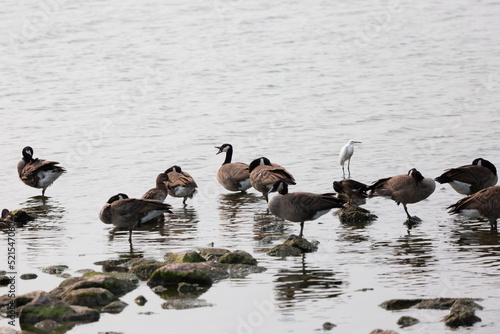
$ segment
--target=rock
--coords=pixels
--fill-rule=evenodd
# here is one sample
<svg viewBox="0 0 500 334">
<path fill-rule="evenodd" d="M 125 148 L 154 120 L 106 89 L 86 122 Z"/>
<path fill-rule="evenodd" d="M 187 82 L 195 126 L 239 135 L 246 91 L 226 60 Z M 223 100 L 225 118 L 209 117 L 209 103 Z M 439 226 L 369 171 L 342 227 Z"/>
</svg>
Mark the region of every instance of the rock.
<svg viewBox="0 0 500 334">
<path fill-rule="evenodd" d="M 384 302 L 381 304 L 379 306 L 387 310 L 397 310 L 406 309 L 411 307 L 421 302 L 424 299 L 393 299 Z"/>
<path fill-rule="evenodd" d="M 392 330 L 388 330 L 376 329 L 369 333 L 372 334 L 398 334 L 398 332 Z"/>
<path fill-rule="evenodd" d="M 154 292 L 157 293 L 162 293 L 169 290 L 164 287 L 160 285 L 156 286 L 150 289 Z"/>
<path fill-rule="evenodd" d="M 299 256 L 303 254 L 301 250 L 297 248 L 291 246 L 283 245 L 278 245 L 273 248 L 267 252 L 267 255 L 271 256 L 282 257 L 295 256 Z"/>
<path fill-rule="evenodd" d="M 346 224 L 353 224 L 358 225 L 356 224 L 364 225 L 370 223 L 378 218 L 376 215 L 372 214 L 367 210 L 356 205 L 348 205 L 339 209 L 337 212 L 340 222 Z"/>
<path fill-rule="evenodd" d="M 275 232 L 273 233 L 283 232 L 285 228 L 284 223 L 280 221 L 278 222 L 276 222 L 265 225 L 259 228 L 260 231 L 265 232 Z"/>
<path fill-rule="evenodd" d="M 52 332 L 63 326 L 63 325 L 53 320 L 49 319 L 45 320 L 44 320 L 35 324 L 34 327 L 41 330 L 45 332 Z"/>
<path fill-rule="evenodd" d="M 0 286 L 6 286 L 10 284 L 11 280 L 8 276 L 4 275 L 1 275 L 0 278 Z"/>
<path fill-rule="evenodd" d="M 0 334 L 16 334 L 18 333 L 13 327 L 9 326 L 0 326 Z"/>
<path fill-rule="evenodd" d="M 0 276 L 6 275 L 6 271 L 4 270 L 0 270 Z"/>
<path fill-rule="evenodd" d="M 277 236 L 266 236 L 257 243 L 260 245 L 267 245 L 271 244 L 276 241 L 284 238 Z"/>
<path fill-rule="evenodd" d="M 336 325 L 332 323 L 328 322 L 325 322 L 322 326 L 323 330 L 325 331 L 329 331 L 333 329 L 333 328 L 337 326 Z"/>
<path fill-rule="evenodd" d="M 136 297 L 134 300 L 135 303 L 140 306 L 144 306 L 146 304 L 147 300 L 144 296 L 140 295 L 141 296 Z"/>
<path fill-rule="evenodd" d="M 177 291 L 180 293 L 190 293 L 195 292 L 199 290 L 199 288 L 198 284 L 190 284 L 183 282 L 182 282 L 178 284 Z"/>
<path fill-rule="evenodd" d="M 75 277 L 69 278 L 60 283 L 59 287 L 51 291 L 49 294 L 54 297 L 58 298 L 62 298 L 69 293 L 74 290 L 89 288 L 100 288 L 108 290 L 115 295 L 120 296 L 135 289 L 137 286 L 139 281 L 136 275 L 132 274 L 115 272 L 103 274 L 103 273 L 92 272 L 80 277 Z"/>
<path fill-rule="evenodd" d="M 91 269 L 80 269 L 76 271 L 76 273 L 83 274 L 95 272 L 95 270 Z"/>
<path fill-rule="evenodd" d="M 36 279 L 38 277 L 37 274 L 31 273 L 25 273 L 27 274 L 22 274 L 20 277 L 20 279 L 27 280 Z"/>
<path fill-rule="evenodd" d="M 457 299 L 451 307 L 450 314 L 447 315 L 443 320 L 447 326 L 454 328 L 462 326 L 472 326 L 474 323 L 482 321 L 480 318 L 475 315 L 475 310 L 479 309 L 480 310 L 484 308 L 476 303 L 471 299 Z"/>
<path fill-rule="evenodd" d="M 414 308 L 421 309 L 430 309 L 443 310 L 450 309 L 451 307 L 457 299 L 455 298 L 435 298 L 433 299 L 425 299 L 413 306 Z"/>
<path fill-rule="evenodd" d="M 255 265 L 257 264 L 257 260 L 251 255 L 248 252 L 240 250 L 235 250 L 237 251 L 227 253 L 223 255 L 219 258 L 219 263 L 232 264 L 240 264 Z"/>
<path fill-rule="evenodd" d="M 148 280 L 155 271 L 160 268 L 166 264 L 165 262 L 160 262 L 155 260 L 135 259 L 129 262 L 129 273 L 134 273 L 141 280 Z"/>
<path fill-rule="evenodd" d="M 209 276 L 208 272 L 212 271 L 210 267 L 203 263 L 172 263 L 164 266 L 155 271 L 147 283 L 149 287 L 155 287 L 159 285 L 166 287 L 171 286 L 178 286 L 179 283 L 183 282 L 193 284 L 198 284 L 201 286 L 211 286 L 213 282 L 212 278 Z"/>
<path fill-rule="evenodd" d="M 227 265 L 225 264 L 219 264 L 215 265 L 220 267 L 225 269 L 228 275 L 227 277 L 232 278 L 241 278 L 245 277 L 250 274 L 255 273 L 260 273 L 266 270 L 265 268 L 254 265 L 238 264 Z M 224 277 L 213 277 L 214 280 L 218 280 L 222 278 L 226 278 L 224 274 Z"/>
<path fill-rule="evenodd" d="M 397 322 L 398 325 L 402 328 L 409 327 L 414 325 L 420 322 L 418 319 L 408 316 L 402 316 Z"/>
<path fill-rule="evenodd" d="M 15 222 L 17 226 L 22 226 L 26 224 L 30 221 L 34 221 L 34 217 L 30 215 L 25 211 L 20 209 L 16 209 L 16 210 L 11 211 L 8 218 L 9 219 Z"/>
<path fill-rule="evenodd" d="M 284 245 L 285 245 L 293 247 L 300 249 L 303 253 L 313 252 L 317 250 L 319 242 L 317 241 L 309 242 L 307 239 L 303 238 L 299 238 L 295 236 L 292 235 L 285 240 Z"/>
<path fill-rule="evenodd" d="M 160 306 L 164 309 L 170 309 L 181 310 L 197 308 L 204 307 L 209 307 L 214 306 L 204 300 L 189 296 L 179 296 L 170 298 L 164 303 Z"/>
<path fill-rule="evenodd" d="M 226 249 L 216 248 L 204 248 L 200 250 L 200 255 L 207 261 L 218 261 L 219 258 L 225 254 L 230 252 L 230 251 Z"/>
<path fill-rule="evenodd" d="M 64 270 L 68 269 L 68 266 L 64 265 L 53 265 L 55 266 L 50 266 L 42 269 L 43 272 L 48 274 L 55 275 L 63 273 Z"/>
<path fill-rule="evenodd" d="M 120 266 L 130 261 L 131 260 L 125 259 L 115 259 L 113 260 L 106 260 L 94 262 L 94 265 L 99 265 L 107 267 L 115 267 Z"/>
<path fill-rule="evenodd" d="M 70 305 L 86 306 L 92 308 L 105 306 L 118 299 L 114 294 L 107 290 L 102 288 L 84 288 L 73 290 L 66 294 L 62 299 L 62 301 Z"/>
<path fill-rule="evenodd" d="M 168 253 L 164 255 L 165 262 L 168 263 L 189 263 L 204 262 L 206 261 L 200 254 L 195 251 L 183 251 L 185 252 L 173 253 Z"/>
<path fill-rule="evenodd" d="M 103 312 L 115 314 L 122 312 L 125 307 L 129 305 L 128 304 L 119 300 L 115 300 L 117 301 L 114 301 L 104 307 L 103 307 L 101 311 Z"/>
</svg>

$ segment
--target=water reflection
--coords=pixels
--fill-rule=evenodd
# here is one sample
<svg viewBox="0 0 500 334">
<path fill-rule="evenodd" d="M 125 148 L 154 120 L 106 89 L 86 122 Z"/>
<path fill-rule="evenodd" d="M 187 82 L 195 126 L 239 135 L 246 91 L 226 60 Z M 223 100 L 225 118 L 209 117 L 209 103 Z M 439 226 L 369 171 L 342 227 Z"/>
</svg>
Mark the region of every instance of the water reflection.
<svg viewBox="0 0 500 334">
<path fill-rule="evenodd" d="M 226 194 L 221 194 L 218 199 L 219 204 L 218 208 L 221 220 L 233 222 L 239 215 L 244 214 L 243 209 L 250 206 L 248 204 L 253 204 L 258 202 L 262 200 L 259 196 L 251 193 L 228 193 Z"/>
<path fill-rule="evenodd" d="M 274 287 L 276 299 L 279 304 L 280 309 L 292 308 L 296 308 L 298 303 L 323 299 L 338 297 L 342 292 L 341 286 L 345 283 L 337 277 L 338 274 L 329 269 L 313 268 L 308 265 L 306 259 L 306 255 L 304 254 L 297 265 L 284 269 L 280 269 L 274 278 Z"/>
<path fill-rule="evenodd" d="M 27 213 L 35 218 L 35 221 L 44 222 L 45 224 L 38 226 L 42 228 L 48 224 L 52 224 L 55 222 L 59 222 L 64 218 L 65 210 L 59 202 L 48 197 L 40 196 L 35 196 L 27 199 L 25 202 L 21 203 L 22 210 L 26 211 Z"/>
</svg>

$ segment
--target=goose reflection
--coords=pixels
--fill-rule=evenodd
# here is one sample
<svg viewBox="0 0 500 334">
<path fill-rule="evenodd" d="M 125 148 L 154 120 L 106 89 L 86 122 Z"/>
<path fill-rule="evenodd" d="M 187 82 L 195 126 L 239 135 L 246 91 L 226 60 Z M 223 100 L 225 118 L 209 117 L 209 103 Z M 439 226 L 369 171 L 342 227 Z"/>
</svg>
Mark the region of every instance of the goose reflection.
<svg viewBox="0 0 500 334">
<path fill-rule="evenodd" d="M 308 265 L 304 254 L 299 264 L 290 268 L 279 270 L 274 279 L 276 300 L 278 301 L 280 309 L 293 307 L 297 307 L 297 303 L 320 299 L 335 298 L 342 294 L 343 281 L 337 277 L 338 274 L 329 269 L 313 268 Z"/>
<path fill-rule="evenodd" d="M 60 222 L 64 219 L 65 213 L 65 208 L 57 200 L 53 200 L 49 197 L 39 196 L 34 196 L 27 199 L 25 202 L 21 203 L 22 210 L 26 211 L 26 213 L 35 218 L 32 222 L 27 224 L 26 227 L 30 228 L 49 229 L 54 229 L 58 230 L 62 229 Z"/>
<path fill-rule="evenodd" d="M 254 194 L 250 193 L 243 193 L 233 193 L 221 194 L 218 199 L 219 205 L 218 207 L 221 220 L 232 221 L 237 218 L 241 214 L 245 212 L 242 210 L 252 204 L 260 202 L 260 198 Z"/>
</svg>

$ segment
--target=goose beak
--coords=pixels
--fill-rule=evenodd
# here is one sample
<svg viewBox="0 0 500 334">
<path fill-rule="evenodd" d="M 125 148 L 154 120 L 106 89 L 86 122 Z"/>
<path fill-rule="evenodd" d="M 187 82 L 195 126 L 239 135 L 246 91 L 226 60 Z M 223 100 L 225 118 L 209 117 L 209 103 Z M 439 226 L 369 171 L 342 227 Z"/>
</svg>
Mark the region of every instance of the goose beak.
<svg viewBox="0 0 500 334">
<path fill-rule="evenodd" d="M 221 149 L 221 147 L 216 147 L 218 146 L 214 147 L 219 150 L 216 154 L 216 155 L 222 152 Z"/>
</svg>

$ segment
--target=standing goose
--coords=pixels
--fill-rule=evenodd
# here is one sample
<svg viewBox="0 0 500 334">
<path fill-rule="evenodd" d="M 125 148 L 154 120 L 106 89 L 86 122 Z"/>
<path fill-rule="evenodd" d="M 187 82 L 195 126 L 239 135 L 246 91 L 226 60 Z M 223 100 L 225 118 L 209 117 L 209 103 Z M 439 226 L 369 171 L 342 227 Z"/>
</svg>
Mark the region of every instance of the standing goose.
<svg viewBox="0 0 500 334">
<path fill-rule="evenodd" d="M 139 227 L 144 223 L 166 212 L 170 213 L 171 206 L 168 204 L 159 202 L 154 200 L 140 199 L 130 199 L 126 194 L 120 193 L 119 194 L 112 196 L 100 210 L 99 217 L 102 222 L 106 224 L 112 224 L 118 227 L 127 227 L 129 230 L 129 243 L 132 244 L 132 231 L 135 226 Z"/>
<path fill-rule="evenodd" d="M 357 181 L 350 179 L 346 180 L 338 181 L 333 181 L 333 189 L 340 195 L 347 196 L 349 205 L 350 204 L 354 203 L 358 205 L 366 203 L 366 199 L 368 196 L 367 191 L 369 190 L 367 185 Z"/>
<path fill-rule="evenodd" d="M 247 163 L 236 162 L 232 163 L 231 161 L 233 153 L 233 149 L 232 145 L 228 144 L 224 144 L 219 147 L 214 147 L 220 150 L 215 154 L 219 154 L 226 151 L 226 157 L 222 165 L 218 170 L 216 176 L 218 182 L 225 188 L 230 191 L 239 191 L 244 192 L 252 186 L 250 182 L 250 176 L 249 167 Z"/>
<path fill-rule="evenodd" d="M 493 186 L 481 190 L 468 197 L 463 198 L 456 203 L 447 208 L 451 214 L 462 214 L 471 217 L 476 217 L 481 216 L 489 220 L 491 231 L 497 231 L 497 219 L 500 218 L 500 186 Z"/>
<path fill-rule="evenodd" d="M 486 159 L 478 158 L 472 162 L 472 164 L 446 170 L 443 174 L 434 180 L 442 184 L 449 183 L 452 188 L 460 194 L 469 195 L 473 194 L 482 189 L 496 185 L 498 180 L 497 171 L 494 165 Z"/>
<path fill-rule="evenodd" d="M 425 199 L 433 193 L 435 189 L 435 181 L 431 178 L 424 178 L 420 172 L 414 168 L 409 171 L 407 175 L 399 175 L 387 178 L 381 179 L 375 182 L 369 187 L 370 193 L 370 197 L 377 196 L 381 196 L 388 197 L 395 201 L 398 205 L 402 204 L 409 220 L 412 221 L 419 221 L 419 217 L 411 217 L 406 206 L 408 204 L 416 203 Z"/>
<path fill-rule="evenodd" d="M 284 181 L 279 179 L 273 186 L 270 192 L 279 192 L 276 195 L 271 197 L 268 203 L 269 210 L 275 215 L 283 219 L 295 222 L 300 222 L 301 227 L 299 237 L 302 238 L 304 225 L 304 221 L 314 220 L 327 213 L 333 208 L 341 208 L 346 202 L 337 198 L 334 193 L 318 194 L 303 192 L 288 193 L 288 184 Z"/>
<path fill-rule="evenodd" d="M 273 187 L 276 182 L 280 180 L 284 181 L 288 185 L 296 185 L 295 181 L 292 175 L 286 169 L 281 166 L 277 164 L 271 163 L 270 160 L 264 157 L 262 157 L 252 161 L 249 166 L 250 176 L 250 181 L 252 186 L 258 191 L 262 193 L 268 203 L 268 194 Z"/>
<path fill-rule="evenodd" d="M 192 198 L 197 192 L 197 184 L 188 172 L 182 171 L 181 167 L 174 165 L 165 171 L 168 177 L 169 181 L 167 185 L 168 193 L 170 196 L 177 197 L 183 197 L 183 204 L 186 205 L 187 198 Z"/>
<path fill-rule="evenodd" d="M 149 190 L 140 198 L 143 199 L 147 199 L 154 200 L 162 202 L 164 202 L 168 194 L 168 190 L 167 187 L 166 182 L 169 182 L 168 174 L 164 173 L 159 173 L 156 179 L 156 187 Z"/>
<path fill-rule="evenodd" d="M 17 168 L 19 177 L 24 184 L 36 188 L 42 188 L 42 195 L 43 197 L 47 188 L 60 176 L 66 171 L 62 166 L 58 166 L 58 162 L 42 160 L 37 158 L 33 159 L 33 149 L 29 146 L 25 146 L 22 151 L 23 158 L 18 163 Z"/>
<path fill-rule="evenodd" d="M 350 161 L 352 156 L 354 152 L 354 144 L 356 143 L 360 143 L 362 142 L 351 140 L 345 145 L 344 145 L 339 153 L 339 164 L 342 166 L 343 176 L 345 179 L 345 174 L 344 165 L 347 160 L 348 162 L 348 177 L 350 177 Z"/>
</svg>

